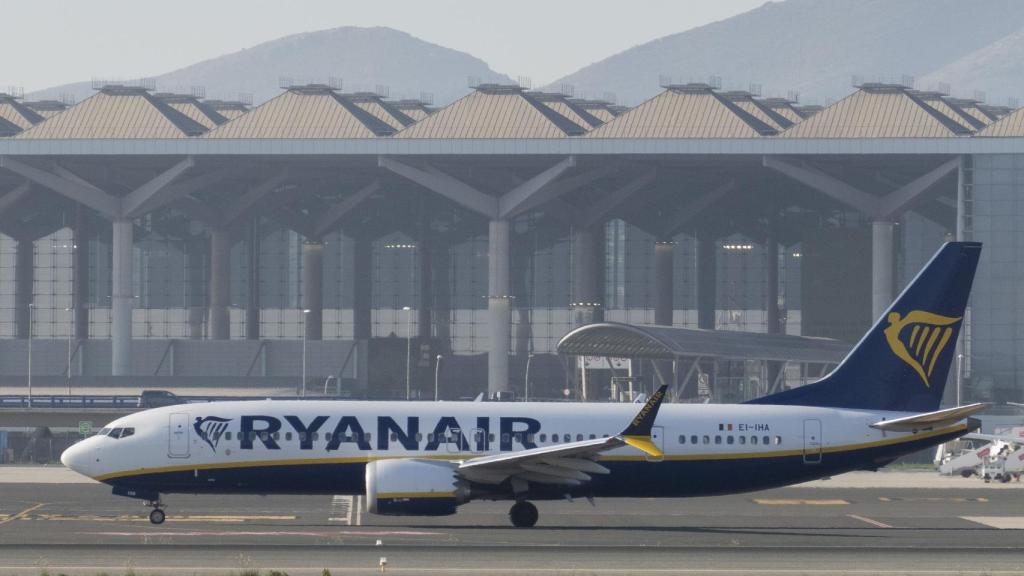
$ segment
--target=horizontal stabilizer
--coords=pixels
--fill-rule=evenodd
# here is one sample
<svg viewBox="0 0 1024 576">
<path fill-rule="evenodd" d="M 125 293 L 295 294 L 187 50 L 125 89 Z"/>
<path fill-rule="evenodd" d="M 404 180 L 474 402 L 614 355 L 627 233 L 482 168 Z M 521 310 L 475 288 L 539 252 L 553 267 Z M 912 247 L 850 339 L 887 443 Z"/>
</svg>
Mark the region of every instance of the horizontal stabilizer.
<svg viewBox="0 0 1024 576">
<path fill-rule="evenodd" d="M 890 420 L 884 420 L 871 424 L 872 428 L 888 431 L 909 431 L 948 426 L 966 418 L 983 410 L 989 406 L 986 402 L 967 405 Z"/>
</svg>

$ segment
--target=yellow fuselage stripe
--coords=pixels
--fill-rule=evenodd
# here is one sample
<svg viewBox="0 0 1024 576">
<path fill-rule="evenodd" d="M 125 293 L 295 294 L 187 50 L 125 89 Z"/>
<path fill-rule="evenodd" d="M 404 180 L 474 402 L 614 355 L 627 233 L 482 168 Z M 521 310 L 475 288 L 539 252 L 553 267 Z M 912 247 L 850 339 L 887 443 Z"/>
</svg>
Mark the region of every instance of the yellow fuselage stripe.
<svg viewBox="0 0 1024 576">
<path fill-rule="evenodd" d="M 146 468 L 111 473 L 94 477 L 99 482 L 125 477 L 196 470 L 211 470 L 279 466 L 345 464 L 358 464 L 378 460 L 402 458 L 446 460 L 466 460 L 481 456 L 477 454 L 463 454 L 383 456 L 363 456 L 332 458 L 315 458 L 276 460 L 261 460 L 221 463 L 184 465 L 166 467 Z M 964 423 L 943 429 L 906 436 L 856 444 L 842 445 L 822 448 L 821 453 L 838 453 L 910 442 L 964 430 L 968 427 Z M 705 454 L 664 455 L 664 461 L 687 461 L 771 458 L 802 455 L 805 451 L 801 449 L 779 451 Z M 608 455 L 598 458 L 603 461 L 642 461 L 647 459 L 643 456 L 627 455 L 618 456 Z"/>
</svg>

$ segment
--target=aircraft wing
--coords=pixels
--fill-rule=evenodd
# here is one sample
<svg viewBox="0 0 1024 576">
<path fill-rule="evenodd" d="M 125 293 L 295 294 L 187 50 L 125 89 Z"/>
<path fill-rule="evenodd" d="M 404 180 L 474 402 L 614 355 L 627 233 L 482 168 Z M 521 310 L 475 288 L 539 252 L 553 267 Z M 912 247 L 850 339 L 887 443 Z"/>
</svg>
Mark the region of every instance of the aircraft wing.
<svg viewBox="0 0 1024 576">
<path fill-rule="evenodd" d="M 962 436 L 963 439 L 993 442 L 997 441 L 1017 445 L 1024 444 L 1024 438 L 1017 436 L 972 433 Z"/>
<path fill-rule="evenodd" d="M 989 404 L 983 403 L 977 403 L 889 420 L 883 420 L 870 425 L 870 427 L 886 431 L 908 431 L 947 426 L 953 424 L 987 408 Z"/>
<path fill-rule="evenodd" d="M 654 457 L 660 457 L 662 452 L 651 439 L 651 430 L 659 408 L 666 394 L 667 386 L 662 386 L 649 399 L 627 427 L 618 435 L 536 448 L 515 452 L 479 457 L 464 461 L 457 467 L 457 473 L 467 480 L 488 484 L 498 484 L 508 479 L 546 484 L 579 485 L 590 480 L 592 474 L 608 474 L 609 470 L 595 461 L 600 453 L 628 445 L 632 446 Z"/>
</svg>

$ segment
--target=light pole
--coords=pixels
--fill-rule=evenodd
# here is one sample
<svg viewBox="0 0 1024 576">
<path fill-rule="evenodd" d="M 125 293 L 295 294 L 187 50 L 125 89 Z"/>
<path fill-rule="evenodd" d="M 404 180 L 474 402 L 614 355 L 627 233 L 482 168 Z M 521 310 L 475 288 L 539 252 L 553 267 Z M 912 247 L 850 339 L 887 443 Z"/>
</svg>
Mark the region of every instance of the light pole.
<svg viewBox="0 0 1024 576">
<path fill-rule="evenodd" d="M 72 337 L 74 330 L 74 309 L 70 307 L 64 310 L 68 312 L 69 322 L 69 329 L 67 341 L 67 394 L 71 396 L 72 361 Z"/>
<path fill-rule="evenodd" d="M 439 354 L 436 356 L 435 373 L 435 403 L 439 398 L 439 373 L 441 362 L 443 355 Z"/>
<path fill-rule="evenodd" d="M 525 371 L 524 384 L 524 401 L 528 401 L 529 397 L 529 377 L 531 362 L 534 357 L 534 353 L 530 353 L 527 358 Z"/>
<path fill-rule="evenodd" d="M 406 337 L 407 343 L 406 366 L 406 400 L 409 400 L 411 396 L 411 311 L 411 307 L 406 306 L 401 309 L 406 313 Z"/>
<path fill-rule="evenodd" d="M 306 392 L 307 368 L 307 361 L 306 344 L 307 340 L 306 335 L 306 319 L 311 310 L 308 309 L 302 309 L 302 355 L 301 370 L 302 374 L 301 391 L 301 396 L 305 398 Z"/>
<path fill-rule="evenodd" d="M 29 327 L 28 350 L 27 358 L 28 362 L 27 374 L 28 396 L 28 408 L 32 407 L 33 394 L 32 381 L 32 353 L 33 335 L 34 313 L 34 304 L 29 302 Z"/>
</svg>

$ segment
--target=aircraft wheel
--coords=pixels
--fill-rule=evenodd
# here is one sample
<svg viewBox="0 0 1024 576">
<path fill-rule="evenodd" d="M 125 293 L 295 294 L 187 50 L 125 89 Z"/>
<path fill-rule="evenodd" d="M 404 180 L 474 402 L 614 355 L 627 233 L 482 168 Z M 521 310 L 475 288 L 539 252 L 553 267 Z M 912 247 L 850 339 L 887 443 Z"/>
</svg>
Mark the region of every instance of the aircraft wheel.
<svg viewBox="0 0 1024 576">
<path fill-rule="evenodd" d="M 1007 483 L 1011 480 L 1011 475 L 1007 473 L 1008 474 L 1004 474 L 1000 477 L 1000 481 L 1003 483 Z"/>
<path fill-rule="evenodd" d="M 165 513 L 160 508 L 155 508 L 150 512 L 149 517 L 150 522 L 155 525 L 161 525 L 165 520 Z"/>
<path fill-rule="evenodd" d="M 970 469 L 966 469 L 961 471 L 961 476 L 965 478 L 967 478 L 971 477 L 974 473 L 974 471 Z"/>
<path fill-rule="evenodd" d="M 539 515 L 538 511 L 535 505 L 527 501 L 519 501 L 512 506 L 509 512 L 509 518 L 514 526 L 520 528 L 526 528 L 533 527 L 537 522 Z"/>
</svg>

